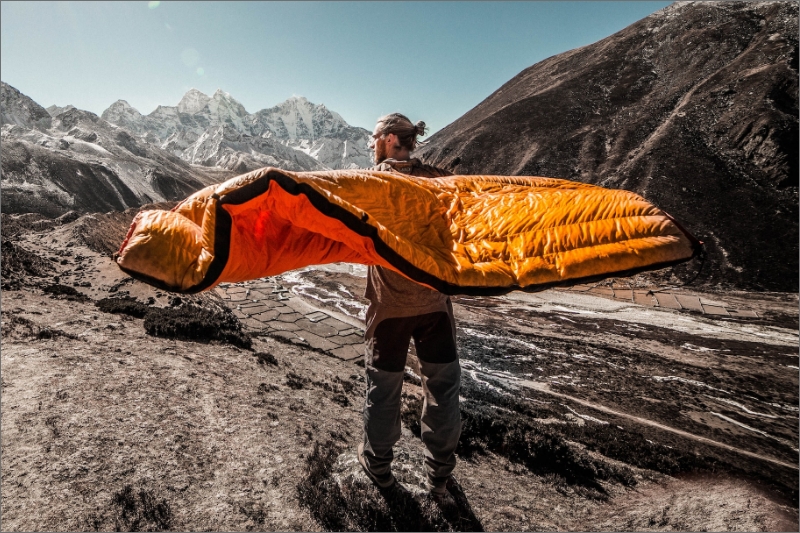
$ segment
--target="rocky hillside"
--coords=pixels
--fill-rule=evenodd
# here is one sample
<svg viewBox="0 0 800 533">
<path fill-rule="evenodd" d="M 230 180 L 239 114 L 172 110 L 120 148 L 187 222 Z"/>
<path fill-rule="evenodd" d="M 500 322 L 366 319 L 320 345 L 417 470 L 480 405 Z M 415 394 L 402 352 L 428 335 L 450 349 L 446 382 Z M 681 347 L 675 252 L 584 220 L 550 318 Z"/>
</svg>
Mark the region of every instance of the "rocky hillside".
<svg viewBox="0 0 800 533">
<path fill-rule="evenodd" d="M 638 192 L 670 213 L 707 244 L 708 257 L 700 282 L 761 290 L 798 291 L 798 4 L 789 2 L 678 2 L 597 43 L 554 56 L 524 70 L 465 115 L 433 136 L 429 144 L 416 153 L 428 163 L 446 167 L 460 174 L 542 175 L 577 180 Z"/>
<path fill-rule="evenodd" d="M 242 172 L 270 165 L 299 170 L 354 168 L 369 166 L 371 158 L 367 146 L 369 133 L 366 129 L 349 126 L 341 116 L 327 109 L 324 104 L 315 105 L 302 97 L 293 97 L 275 107 L 249 114 L 241 104 L 226 92 L 218 90 L 210 97 L 195 89 L 190 89 L 176 106 L 160 106 L 147 116 L 143 115 L 123 100 L 118 100 L 102 113 L 102 118 L 128 130 L 145 141 L 156 145 L 189 163 L 226 168 Z"/>
<path fill-rule="evenodd" d="M 157 147 L 136 138 L 127 131 L 109 123 L 92 113 L 69 106 L 47 110 L 9 85 L 2 83 L 2 179 L 3 213 L 35 212 L 54 217 L 70 211 L 85 212 L 103 212 L 141 206 L 147 203 L 178 200 L 205 186 L 233 176 L 232 172 L 193 166 Z"/>
<path fill-rule="evenodd" d="M 675 307 L 636 304 L 625 286 L 453 300 L 462 375 L 460 395 L 462 424 L 455 483 L 446 499 L 435 501 L 425 492 L 420 414 L 424 395 L 415 356 L 409 355 L 402 393 L 402 431 L 392 468 L 401 484 L 391 491 L 378 491 L 363 473 L 354 452 L 363 432 L 364 372 L 363 326 L 365 269 L 331 264 L 249 282 L 223 285 L 204 294 L 175 296 L 125 276 L 110 257 L 136 212 L 132 210 L 53 220 L 34 214 L 0 216 L 3 241 L 0 436 L 3 531 L 798 531 L 798 321 L 798 294 L 656 293 L 657 299 L 674 298 Z M 702 303 L 706 310 L 681 309 L 675 298 Z M 751 313 L 710 313 L 713 308 L 749 308 Z"/>
</svg>

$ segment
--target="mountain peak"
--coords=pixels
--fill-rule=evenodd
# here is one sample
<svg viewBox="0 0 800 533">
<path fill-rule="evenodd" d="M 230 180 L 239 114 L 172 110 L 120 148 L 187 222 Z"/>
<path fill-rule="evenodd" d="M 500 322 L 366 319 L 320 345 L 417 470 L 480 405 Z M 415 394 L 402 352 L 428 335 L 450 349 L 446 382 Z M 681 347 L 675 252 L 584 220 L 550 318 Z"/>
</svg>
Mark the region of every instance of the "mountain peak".
<svg viewBox="0 0 800 533">
<path fill-rule="evenodd" d="M 303 96 L 293 95 L 284 101 L 277 105 L 276 108 L 295 108 L 306 107 L 311 108 L 318 107 Z"/>
<path fill-rule="evenodd" d="M 142 116 L 140 112 L 133 107 L 125 100 L 119 99 L 113 103 L 101 114 L 101 118 L 109 122 L 131 128 L 135 128 L 134 124 L 141 120 Z M 55 113 L 58 114 L 64 110 L 60 109 Z"/>
<path fill-rule="evenodd" d="M 50 123 L 50 115 L 48 111 L 15 88 L 4 82 L 0 82 L 0 98 L 2 105 L 0 112 L 0 124 L 16 124 L 27 128 L 44 127 L 49 127 Z"/>
<path fill-rule="evenodd" d="M 54 104 L 46 108 L 46 109 L 52 118 L 63 112 L 71 110 L 76 109 L 74 105 L 60 106 Z"/>
<path fill-rule="evenodd" d="M 213 116 L 221 112 L 226 115 L 237 116 L 241 118 L 248 114 L 246 110 L 242 104 L 228 93 L 218 88 L 208 102 L 209 108 Z"/>
<path fill-rule="evenodd" d="M 112 106 L 120 107 L 126 109 L 131 108 L 132 110 L 132 106 L 125 100 L 123 99 L 119 99 L 113 103 Z"/>
<path fill-rule="evenodd" d="M 210 97 L 195 88 L 191 88 L 182 98 L 177 107 L 179 112 L 184 113 L 193 114 L 203 109 L 211 99 Z"/>
<path fill-rule="evenodd" d="M 204 96 L 208 97 L 203 92 L 195 88 L 191 88 L 185 93 L 184 98 L 190 95 L 195 95 Z"/>
<path fill-rule="evenodd" d="M 106 112 L 111 111 L 118 113 L 122 113 L 129 114 L 137 116 L 141 116 L 141 113 L 137 109 L 132 106 L 125 100 L 119 99 L 110 105 Z"/>
</svg>

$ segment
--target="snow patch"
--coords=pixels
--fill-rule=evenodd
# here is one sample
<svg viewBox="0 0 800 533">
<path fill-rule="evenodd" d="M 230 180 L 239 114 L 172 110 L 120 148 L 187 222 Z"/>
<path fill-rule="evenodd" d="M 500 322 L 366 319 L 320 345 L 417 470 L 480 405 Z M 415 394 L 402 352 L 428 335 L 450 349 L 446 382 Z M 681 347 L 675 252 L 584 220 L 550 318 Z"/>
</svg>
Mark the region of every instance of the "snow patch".
<svg viewBox="0 0 800 533">
<path fill-rule="evenodd" d="M 739 403 L 729 399 L 719 398 L 708 395 L 703 395 L 714 400 L 731 405 L 737 407 L 741 410 L 749 414 L 761 417 L 772 419 L 779 418 L 772 415 L 756 412 L 750 410 L 745 406 Z"/>
<path fill-rule="evenodd" d="M 658 382 L 675 381 L 681 382 L 697 386 L 702 387 L 721 392 L 727 394 L 731 394 L 730 392 L 720 389 L 711 386 L 699 381 L 684 378 L 676 376 L 651 376 L 652 379 Z"/>
<path fill-rule="evenodd" d="M 561 405 L 571 412 L 574 415 L 584 420 L 593 422 L 598 423 L 602 425 L 608 425 L 609 422 L 587 415 L 581 414 L 577 412 L 565 404 L 562 403 Z"/>
</svg>

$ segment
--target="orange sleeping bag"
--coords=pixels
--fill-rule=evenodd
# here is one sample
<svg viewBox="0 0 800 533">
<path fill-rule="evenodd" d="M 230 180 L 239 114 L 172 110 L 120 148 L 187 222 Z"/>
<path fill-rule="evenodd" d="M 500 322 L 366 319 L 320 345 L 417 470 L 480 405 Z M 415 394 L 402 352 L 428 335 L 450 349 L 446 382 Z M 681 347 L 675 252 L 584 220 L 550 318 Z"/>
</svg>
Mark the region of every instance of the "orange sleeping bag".
<svg viewBox="0 0 800 533">
<path fill-rule="evenodd" d="M 297 173 L 266 167 L 198 191 L 170 211 L 142 211 L 136 216 L 115 260 L 122 270 L 134 277 L 171 292 L 192 293 L 210 289 L 220 282 L 237 282 L 271 276 L 309 265 L 342 262 L 384 266 L 446 294 L 496 295 L 515 290 L 535 290 L 666 266 L 688 259 L 700 251 L 701 244 L 668 215 L 634 193 L 563 180 L 537 177 L 457 176 L 429 179 L 388 172 L 353 170 Z"/>
</svg>

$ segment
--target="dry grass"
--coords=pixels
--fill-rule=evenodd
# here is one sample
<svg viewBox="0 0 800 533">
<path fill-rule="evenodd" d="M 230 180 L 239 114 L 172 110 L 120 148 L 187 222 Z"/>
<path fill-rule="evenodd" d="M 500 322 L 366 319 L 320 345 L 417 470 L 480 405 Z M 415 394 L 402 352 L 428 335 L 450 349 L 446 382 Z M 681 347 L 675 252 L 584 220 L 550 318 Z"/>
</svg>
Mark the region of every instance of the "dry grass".
<svg viewBox="0 0 800 533">
<path fill-rule="evenodd" d="M 312 451 L 307 457 L 305 475 L 297 488 L 300 503 L 308 509 L 314 518 L 325 530 L 336 531 L 483 531 L 482 527 L 466 501 L 457 494 L 442 503 L 437 503 L 427 494 L 414 494 L 398 484 L 387 489 L 380 489 L 364 479 L 349 477 L 338 479 L 332 475 L 332 467 L 337 457 L 343 452 L 343 448 L 329 440 L 323 443 L 316 442 Z"/>
</svg>

